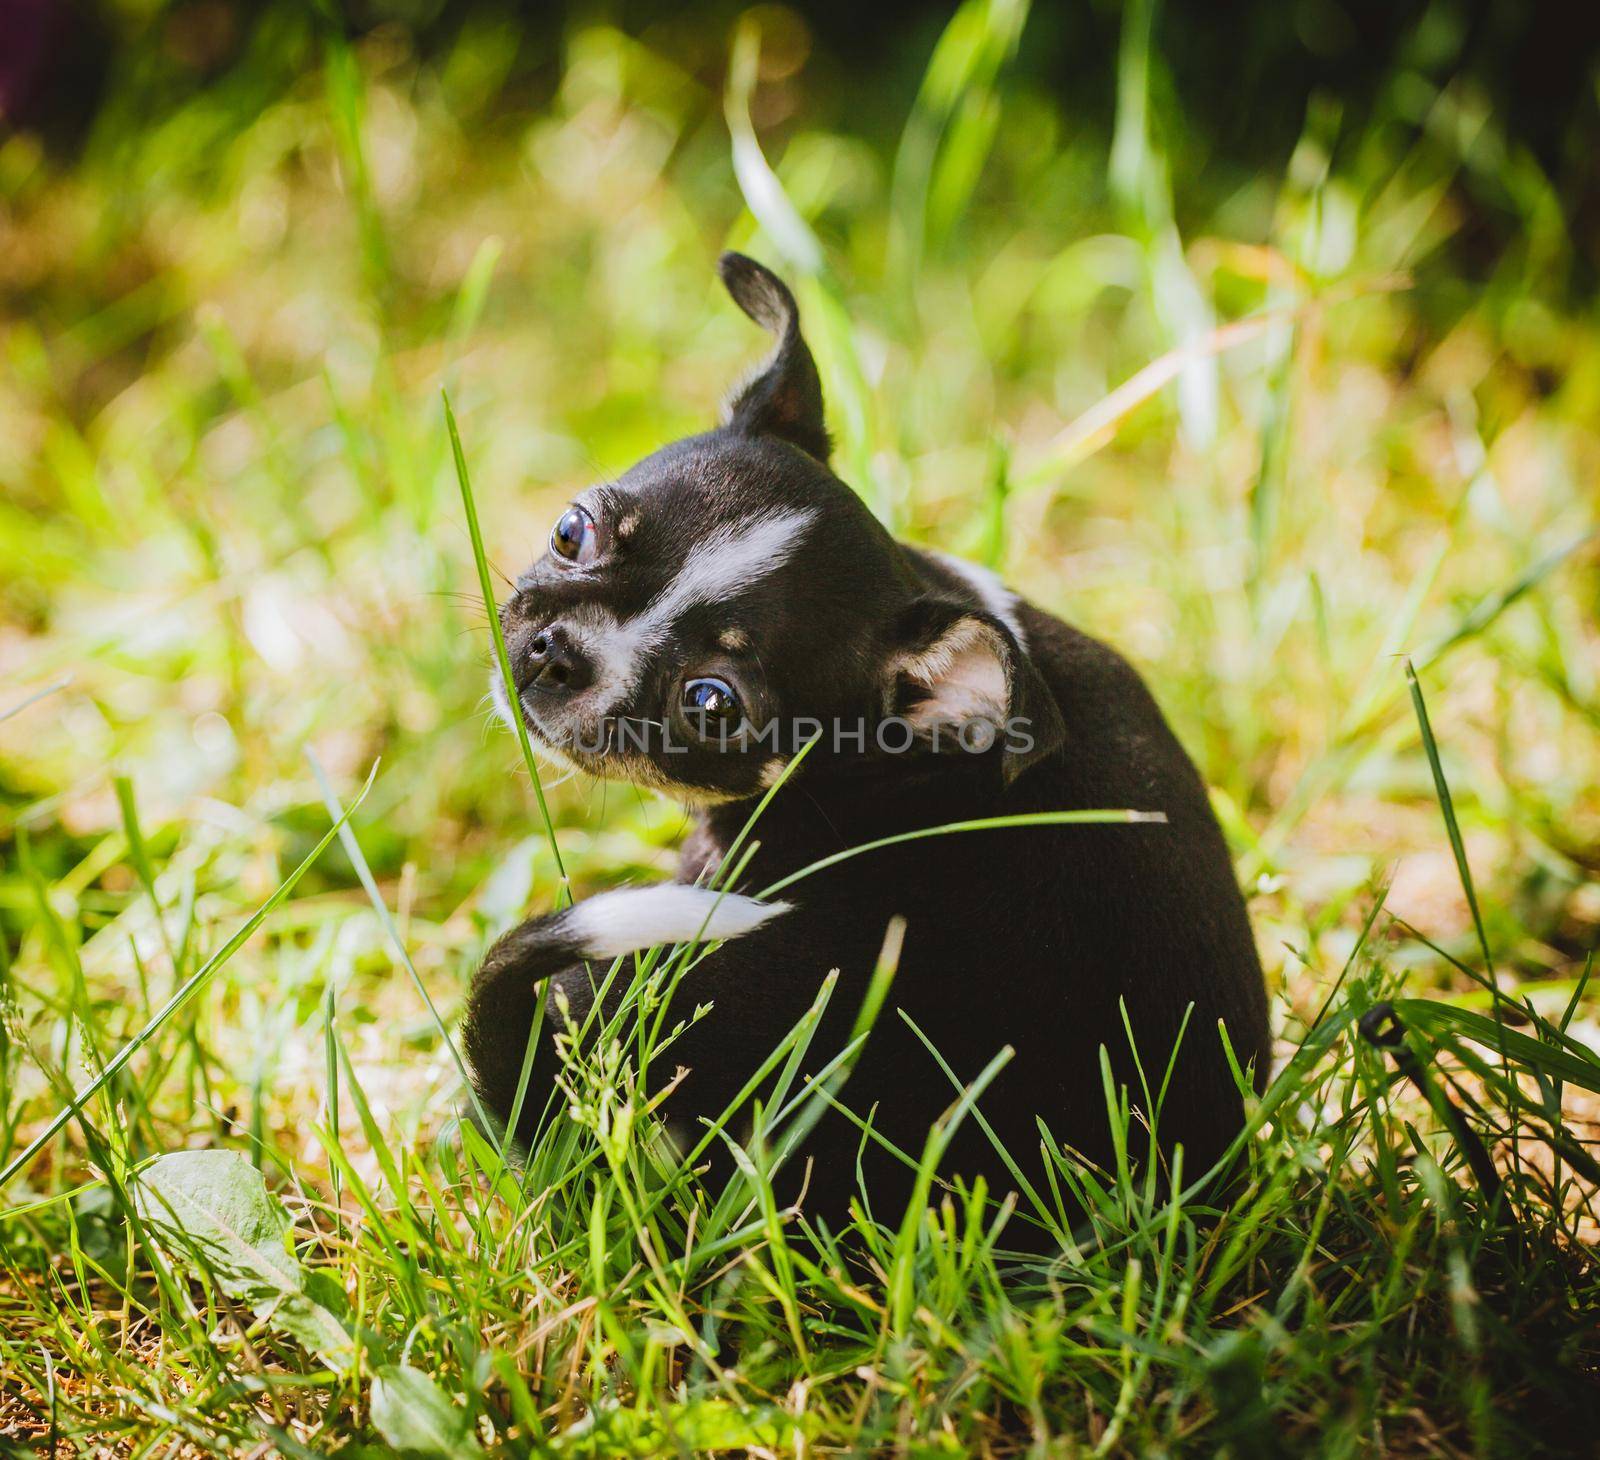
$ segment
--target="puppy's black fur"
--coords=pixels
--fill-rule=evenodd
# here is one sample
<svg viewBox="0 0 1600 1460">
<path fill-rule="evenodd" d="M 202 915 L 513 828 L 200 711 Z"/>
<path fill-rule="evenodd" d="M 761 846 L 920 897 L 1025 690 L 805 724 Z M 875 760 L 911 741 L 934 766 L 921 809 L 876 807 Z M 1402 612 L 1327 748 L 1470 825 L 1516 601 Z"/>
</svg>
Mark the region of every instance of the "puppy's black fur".
<svg viewBox="0 0 1600 1460">
<path fill-rule="evenodd" d="M 837 969 L 840 982 L 809 1052 L 813 1071 L 844 1047 L 892 917 L 906 918 L 905 943 L 889 1003 L 840 1098 L 912 1156 L 956 1090 L 896 1010 L 904 1010 L 964 1082 L 1006 1044 L 1017 1052 L 979 1104 L 994 1132 L 1037 1183 L 1042 1121 L 1058 1141 L 1103 1164 L 1111 1155 L 1099 1052 L 1143 1111 L 1166 1080 L 1157 1131 L 1163 1153 L 1182 1142 L 1190 1175 L 1211 1162 L 1240 1127 L 1242 1106 L 1218 1027 L 1260 1083 L 1269 1060 L 1265 995 L 1249 922 L 1204 786 L 1139 677 L 1115 652 L 1011 595 L 973 568 L 893 541 L 828 467 L 821 389 L 788 289 L 757 263 L 727 254 L 722 277 L 740 306 L 777 336 L 775 356 L 732 402 L 722 428 L 660 450 L 613 484 L 587 492 L 502 611 L 517 692 L 535 738 L 589 770 L 674 789 L 702 808 L 678 875 L 687 884 L 714 871 L 760 794 L 808 734 L 793 719 L 869 726 L 865 746 L 822 739 L 767 809 L 741 890 L 757 889 L 830 854 L 903 831 L 1020 812 L 1115 808 L 1165 813 L 1165 823 L 1031 827 L 913 840 L 815 874 L 783 894 L 792 907 L 706 953 L 677 992 L 683 1010 L 713 1004 L 650 1076 L 657 1087 L 689 1067 L 663 1111 L 675 1123 L 721 1112 Z M 510 1111 L 537 1003 L 559 989 L 580 1024 L 605 969 L 575 960 L 615 949 L 579 911 L 525 923 L 493 948 L 472 988 L 464 1035 L 480 1095 L 502 1118 Z M 860 1132 L 842 1117 L 825 1119 L 813 1134 L 807 1208 L 836 1216 L 855 1186 Z M 1007 1189 L 1015 1183 L 975 1121 L 966 1121 L 943 1167 Z M 754 745 L 709 735 L 695 698 L 709 677 L 744 725 L 780 723 L 778 738 Z M 904 1166 L 869 1141 L 860 1158 L 875 1211 L 892 1219 L 909 1183 Z M 976 715 L 1022 726 L 979 754 L 934 735 Z M 550 1011 L 524 1109 L 539 1112 L 558 1071 Z M 676 746 L 621 746 L 612 732 L 634 722 L 681 730 Z M 911 749 L 891 754 L 870 729 L 895 716 L 913 728 Z"/>
</svg>

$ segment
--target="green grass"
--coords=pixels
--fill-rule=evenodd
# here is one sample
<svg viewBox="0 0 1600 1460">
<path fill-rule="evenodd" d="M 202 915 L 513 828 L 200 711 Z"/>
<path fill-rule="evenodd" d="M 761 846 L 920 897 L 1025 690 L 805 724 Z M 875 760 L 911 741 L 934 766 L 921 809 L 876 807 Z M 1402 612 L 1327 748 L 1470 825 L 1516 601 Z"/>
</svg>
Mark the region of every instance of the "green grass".
<svg viewBox="0 0 1600 1460">
<path fill-rule="evenodd" d="M 1181 129 L 1142 6 L 1129 7 L 1113 137 L 1096 138 L 1012 69 L 1029 44 L 1024 6 L 969 0 L 946 31 L 896 133 L 851 132 L 754 25 L 714 43 L 733 57 L 725 90 L 671 40 L 575 26 L 546 101 L 504 90 L 507 35 L 486 17 L 424 61 L 391 28 L 353 44 L 277 10 L 208 86 L 173 89 L 158 36 L 130 46 L 84 156 L 63 163 L 21 132 L 0 142 L 6 228 L 0 422 L 0 1435 L 14 1445 L 143 1453 L 352 1452 L 1094 1454 L 1569 1452 L 1595 1433 L 1600 1000 L 1589 985 L 1600 910 L 1600 641 L 1595 624 L 1600 332 L 1558 279 L 1565 238 L 1548 186 L 1466 89 L 1397 76 L 1389 113 L 1355 137 L 1320 103 L 1285 176 L 1206 183 L 1175 168 Z M 719 248 L 752 248 L 796 280 L 848 478 L 899 533 L 993 562 L 1022 592 L 1125 649 L 1146 674 L 1214 789 L 1268 964 L 1280 1058 L 1223 1189 L 1181 1169 L 1176 1199 L 1139 1168 L 1085 1169 L 1048 1134 L 1051 1179 L 1009 1197 L 950 1184 L 940 1147 L 984 1102 L 929 1065 L 929 1140 L 907 1158 L 931 1199 L 829 1232 L 774 1204 L 768 1176 L 828 1103 L 850 1104 L 849 1066 L 873 1020 L 896 1018 L 894 936 L 845 1050 L 812 1045 L 833 981 L 767 1062 L 776 1090 L 696 1137 L 733 1155 L 734 1176 L 710 1187 L 669 1151 L 637 1091 L 695 1009 L 685 949 L 612 969 L 628 1000 L 556 1092 L 528 1089 L 544 1133 L 521 1164 L 470 1123 L 452 1031 L 476 959 L 519 916 L 614 882 L 668 875 L 684 813 L 649 794 L 561 779 L 485 717 L 489 595 L 532 554 L 571 489 L 706 421 L 760 344 L 713 283 Z M 1529 243 L 1468 278 L 1469 197 L 1500 177 Z M 1107 1120 L 1123 1132 L 1143 1094 L 1107 1089 Z M 1016 1252 L 1040 1228 L 1060 1247 L 1049 1263 Z"/>
</svg>

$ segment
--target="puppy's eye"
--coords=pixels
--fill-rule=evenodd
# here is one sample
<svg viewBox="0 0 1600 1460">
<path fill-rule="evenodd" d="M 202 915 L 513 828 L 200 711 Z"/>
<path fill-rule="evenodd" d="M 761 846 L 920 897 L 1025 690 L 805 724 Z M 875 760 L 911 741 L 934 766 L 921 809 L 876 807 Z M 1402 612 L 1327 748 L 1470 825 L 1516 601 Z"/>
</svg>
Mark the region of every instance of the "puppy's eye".
<svg viewBox="0 0 1600 1460">
<path fill-rule="evenodd" d="M 682 708 L 687 720 L 704 734 L 715 735 L 721 730 L 732 730 L 740 723 L 742 715 L 737 694 L 726 682 L 720 679 L 707 677 L 690 680 L 683 687 Z"/>
<path fill-rule="evenodd" d="M 592 516 L 582 507 L 572 506 L 558 521 L 553 529 L 550 541 L 551 551 L 559 557 L 574 564 L 583 565 L 593 561 L 598 551 L 598 532 Z"/>
</svg>

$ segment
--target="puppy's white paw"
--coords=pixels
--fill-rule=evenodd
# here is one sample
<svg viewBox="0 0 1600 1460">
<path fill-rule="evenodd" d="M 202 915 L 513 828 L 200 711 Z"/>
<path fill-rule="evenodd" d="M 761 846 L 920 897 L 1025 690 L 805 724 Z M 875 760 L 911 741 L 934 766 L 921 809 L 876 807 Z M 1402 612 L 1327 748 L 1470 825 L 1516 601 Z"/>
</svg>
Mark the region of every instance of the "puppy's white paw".
<svg viewBox="0 0 1600 1460">
<path fill-rule="evenodd" d="M 578 903 L 561 915 L 564 933 L 582 948 L 582 956 L 596 960 L 609 960 L 659 945 L 692 942 L 710 943 L 743 936 L 790 909 L 788 903 L 771 902 L 684 884 L 668 884 L 645 888 L 626 888 L 598 894 Z"/>
</svg>

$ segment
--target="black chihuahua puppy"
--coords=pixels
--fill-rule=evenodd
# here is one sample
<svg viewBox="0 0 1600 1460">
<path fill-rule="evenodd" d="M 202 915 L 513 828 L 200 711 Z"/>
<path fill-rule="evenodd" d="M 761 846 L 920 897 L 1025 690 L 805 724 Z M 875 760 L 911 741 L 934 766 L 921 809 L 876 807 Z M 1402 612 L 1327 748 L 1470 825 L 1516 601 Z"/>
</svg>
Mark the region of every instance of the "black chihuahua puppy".
<svg viewBox="0 0 1600 1460">
<path fill-rule="evenodd" d="M 1242 1098 L 1222 1041 L 1260 1085 L 1270 1057 L 1264 984 L 1245 908 L 1203 784 L 1139 677 L 1117 653 L 1013 595 L 985 569 L 896 542 L 831 469 L 820 382 L 789 289 L 762 265 L 730 252 L 719 267 L 732 298 L 779 341 L 771 360 L 734 398 L 719 429 L 672 444 L 572 503 L 500 612 L 516 694 L 533 739 L 588 772 L 665 789 L 698 808 L 676 884 L 609 892 L 517 927 L 492 948 L 471 989 L 464 1042 L 484 1104 L 509 1117 L 539 1001 L 550 1000 L 517 1137 L 527 1137 L 561 1068 L 552 1036 L 587 1016 L 613 959 L 661 944 L 712 943 L 680 984 L 667 1026 L 710 1003 L 648 1076 L 672 1129 L 721 1115 L 837 970 L 839 980 L 807 1055 L 813 1075 L 845 1048 L 892 919 L 906 920 L 893 991 L 838 1098 L 883 1141 L 833 1112 L 810 1133 L 804 1207 L 836 1217 L 860 1178 L 880 1214 L 910 1189 L 905 1155 L 919 1156 L 932 1121 L 1005 1045 L 1016 1051 L 977 1106 L 996 1138 L 1036 1184 L 1042 1171 L 1041 1123 L 1059 1144 L 1103 1165 L 1113 1155 L 1100 1054 L 1140 1115 L 1136 1145 L 1165 1159 L 1180 1142 L 1190 1177 L 1209 1166 L 1242 1125 Z M 812 873 L 768 903 L 708 886 L 756 802 L 809 746 L 762 816 L 741 886 L 760 889 L 839 851 L 918 829 L 1019 813 L 1120 807 L 1153 814 L 1141 823 L 1031 826 L 904 841 Z M 966 1119 L 940 1174 L 986 1177 L 995 1192 L 1016 1185 L 989 1135 Z M 494 698 L 509 721 L 507 689 L 495 676 Z M 911 1023 L 950 1067 L 944 1073 Z"/>
</svg>

